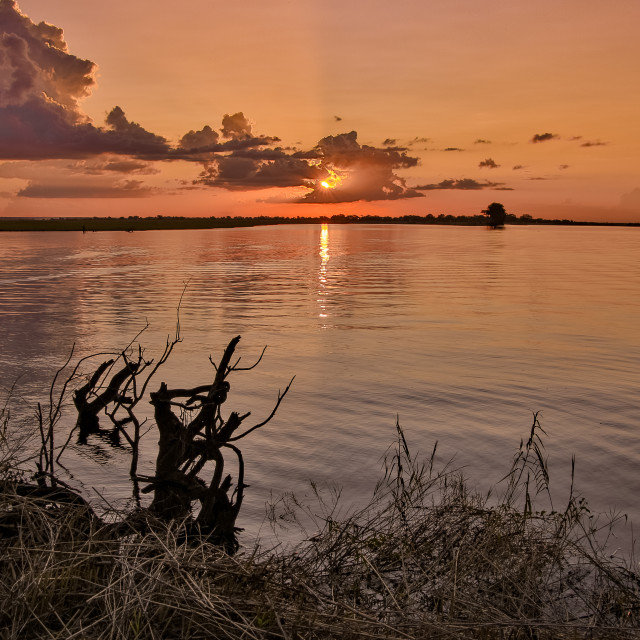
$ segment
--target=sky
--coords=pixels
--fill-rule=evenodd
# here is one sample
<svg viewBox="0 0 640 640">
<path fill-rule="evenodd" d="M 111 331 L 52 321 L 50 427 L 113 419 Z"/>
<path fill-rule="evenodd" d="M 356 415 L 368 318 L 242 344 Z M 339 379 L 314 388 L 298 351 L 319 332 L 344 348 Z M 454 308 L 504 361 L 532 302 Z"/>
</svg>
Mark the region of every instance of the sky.
<svg viewBox="0 0 640 640">
<path fill-rule="evenodd" d="M 234 3 L 199 0 L 168 1 L 0 0 L 0 216 L 75 216 L 376 215 L 477 214 L 491 202 L 502 202 L 509 213 L 539 217 L 640 223 L 640 4 L 637 0 L 395 0 L 238 0 Z"/>
</svg>

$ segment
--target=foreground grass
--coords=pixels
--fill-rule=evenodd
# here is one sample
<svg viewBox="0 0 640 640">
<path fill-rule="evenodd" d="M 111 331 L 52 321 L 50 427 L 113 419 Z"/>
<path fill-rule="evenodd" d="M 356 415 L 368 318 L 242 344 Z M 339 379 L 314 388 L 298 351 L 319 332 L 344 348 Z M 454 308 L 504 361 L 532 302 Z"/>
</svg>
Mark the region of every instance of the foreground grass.
<svg viewBox="0 0 640 640">
<path fill-rule="evenodd" d="M 178 523 L 162 524 L 141 511 L 115 526 L 97 518 L 88 507 L 25 495 L 10 466 L 5 465 L 0 507 L 0 639 L 25 638 L 140 639 L 283 638 L 432 638 L 453 639 L 640 638 L 640 582 L 633 566 L 606 553 L 606 533 L 614 523 L 592 517 L 584 501 L 571 496 L 563 509 L 536 513 L 533 500 L 549 490 L 539 434 L 539 425 L 535 419 L 529 440 L 521 446 L 499 497 L 485 498 L 469 490 L 464 480 L 454 472 L 433 470 L 434 457 L 420 462 L 412 457 L 400 429 L 397 447 L 387 458 L 386 471 L 368 507 L 342 517 L 334 501 L 324 502 L 320 491 L 314 504 L 302 505 L 292 495 L 272 507 L 273 520 L 312 528 L 305 541 L 291 548 L 247 549 L 231 557 L 209 543 L 186 539 Z M 135 527 L 125 528 L 132 518 L 138 519 Z M 141 533 L 140 518 L 148 521 Z"/>
</svg>

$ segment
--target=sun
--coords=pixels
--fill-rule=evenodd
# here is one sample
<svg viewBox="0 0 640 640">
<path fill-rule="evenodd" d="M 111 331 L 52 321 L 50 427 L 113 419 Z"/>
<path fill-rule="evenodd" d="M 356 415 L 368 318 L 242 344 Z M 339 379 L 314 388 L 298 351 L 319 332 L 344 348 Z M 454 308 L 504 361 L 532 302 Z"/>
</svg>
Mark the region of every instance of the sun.
<svg viewBox="0 0 640 640">
<path fill-rule="evenodd" d="M 327 169 L 329 174 L 324 181 L 319 182 L 320 186 L 327 190 L 334 189 L 340 185 L 343 179 L 342 176 L 332 169 Z"/>
</svg>

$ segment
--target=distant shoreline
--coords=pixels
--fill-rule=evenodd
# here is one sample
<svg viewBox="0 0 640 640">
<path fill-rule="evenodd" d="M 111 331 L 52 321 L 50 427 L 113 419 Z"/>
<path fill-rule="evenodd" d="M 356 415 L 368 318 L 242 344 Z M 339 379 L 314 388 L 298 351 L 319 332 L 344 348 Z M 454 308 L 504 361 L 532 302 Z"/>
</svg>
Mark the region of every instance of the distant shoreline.
<svg viewBox="0 0 640 640">
<path fill-rule="evenodd" d="M 252 217 L 232 216 L 218 217 L 184 217 L 170 216 L 140 217 L 136 216 L 126 217 L 48 218 L 50 219 L 29 218 L 0 219 L 0 231 L 77 231 L 84 232 L 107 231 L 125 231 L 207 229 L 243 227 L 289 224 L 394 224 L 487 226 L 487 218 L 482 215 L 471 216 L 435 215 L 430 214 L 425 216 L 407 215 L 397 217 L 368 215 L 360 216 L 339 214 L 332 216 L 306 217 L 274 217 L 266 216 Z M 592 222 L 568 220 L 552 220 L 507 214 L 506 225 L 554 225 L 587 226 L 640 227 L 640 223 L 600 222 Z"/>
</svg>

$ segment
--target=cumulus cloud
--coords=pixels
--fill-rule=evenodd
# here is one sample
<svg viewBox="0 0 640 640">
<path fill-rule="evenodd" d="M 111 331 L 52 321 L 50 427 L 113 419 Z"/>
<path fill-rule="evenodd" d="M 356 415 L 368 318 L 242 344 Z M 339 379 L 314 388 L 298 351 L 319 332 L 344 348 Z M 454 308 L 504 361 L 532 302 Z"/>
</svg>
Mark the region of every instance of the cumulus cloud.
<svg viewBox="0 0 640 640">
<path fill-rule="evenodd" d="M 222 133 L 224 137 L 236 139 L 246 139 L 252 137 L 252 127 L 248 120 L 241 111 L 232 115 L 226 114 L 223 116 L 222 123 Z"/>
<path fill-rule="evenodd" d="M 326 172 L 304 160 L 285 155 L 266 161 L 262 158 L 233 154 L 216 158 L 205 165 L 204 169 L 195 183 L 213 187 L 220 187 L 232 190 L 261 189 L 275 187 L 305 186 L 309 181 L 317 180 L 326 177 Z"/>
<path fill-rule="evenodd" d="M 481 168 L 489 168 L 491 169 L 498 168 L 500 165 L 495 162 L 492 158 L 488 158 L 480 162 L 478 166 Z"/>
<path fill-rule="evenodd" d="M 413 189 L 407 188 L 405 180 L 395 174 L 396 169 L 416 166 L 419 159 L 407 155 L 405 150 L 385 148 L 384 149 L 358 144 L 356 131 L 329 136 L 320 140 L 313 151 L 317 159 L 317 167 L 326 173 L 329 182 L 323 179 L 310 186 L 312 190 L 300 200 L 309 203 L 343 202 L 385 200 L 419 197 L 424 195 Z M 329 187 L 323 185 L 323 180 Z"/>
<path fill-rule="evenodd" d="M 405 149 L 395 148 L 380 148 L 358 144 L 356 131 L 322 138 L 313 149 L 288 153 L 279 148 L 237 149 L 228 154 L 217 153 L 204 163 L 204 170 L 194 183 L 214 187 L 220 187 L 233 190 L 278 187 L 306 187 L 310 191 L 299 201 L 308 203 L 323 202 L 350 202 L 360 200 L 383 200 L 423 196 L 417 191 L 407 188 L 405 182 L 394 173 L 395 169 L 416 166 L 418 159 L 408 156 Z"/>
<path fill-rule="evenodd" d="M 179 143 L 179 147 L 186 150 L 195 150 L 209 147 L 218 143 L 219 136 L 217 132 L 212 129 L 209 125 L 205 125 L 201 130 L 197 131 L 191 130 L 182 137 Z"/>
<path fill-rule="evenodd" d="M 61 29 L 43 22 L 36 24 L 20 12 L 14 0 L 1 0 L 0 5 L 0 159 L 34 159 L 86 157 L 101 153 L 146 154 L 150 155 L 166 153 L 169 147 L 163 138 L 147 131 L 137 124 L 128 121 L 121 108 L 117 107 L 107 116 L 107 128 L 95 127 L 80 109 L 80 101 L 88 95 L 93 84 L 96 64 L 70 54 Z"/>
<path fill-rule="evenodd" d="M 69 53 L 62 29 L 43 22 L 36 24 L 20 12 L 15 0 L 1 0 L 0 5 L 0 87 L 0 107 L 22 104 L 34 97 L 43 98 L 59 105 L 67 111 L 71 120 L 81 119 L 78 109 L 78 102 L 89 94 L 90 88 L 94 83 L 95 66 L 93 62 L 81 59 Z"/>
<path fill-rule="evenodd" d="M 542 134 L 535 134 L 530 141 L 530 142 L 534 143 L 538 143 L 548 141 L 554 139 L 558 137 L 556 134 L 548 133 L 544 133 Z"/>
<path fill-rule="evenodd" d="M 481 182 L 468 178 L 463 178 L 461 179 L 447 179 L 435 184 L 428 184 L 420 186 L 416 186 L 415 189 L 420 190 L 445 190 L 449 189 L 462 190 L 501 189 L 504 189 L 504 183 L 487 181 Z"/>
</svg>

